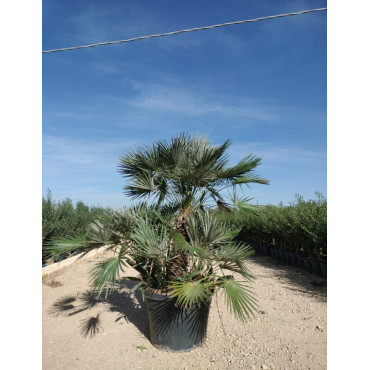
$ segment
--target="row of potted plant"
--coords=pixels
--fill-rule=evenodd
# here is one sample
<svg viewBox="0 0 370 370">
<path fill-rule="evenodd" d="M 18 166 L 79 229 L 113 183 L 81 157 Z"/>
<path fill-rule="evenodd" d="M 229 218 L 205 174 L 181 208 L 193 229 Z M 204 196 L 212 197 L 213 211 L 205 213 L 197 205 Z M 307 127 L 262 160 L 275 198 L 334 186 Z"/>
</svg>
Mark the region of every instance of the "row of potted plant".
<svg viewBox="0 0 370 370">
<path fill-rule="evenodd" d="M 306 201 L 300 196 L 296 195 L 296 201 L 288 206 L 281 204 L 277 206 L 269 205 L 260 208 L 259 212 L 239 212 L 225 213 L 223 217 L 231 223 L 242 229 L 236 238 L 245 242 L 251 243 L 256 246 L 256 250 L 271 257 L 292 265 L 299 266 L 319 275 L 326 277 L 327 243 L 327 202 L 323 195 L 317 192 L 315 199 Z"/>
<path fill-rule="evenodd" d="M 303 253 L 297 253 L 291 250 L 286 250 L 277 248 L 271 245 L 263 245 L 253 244 L 253 249 L 259 254 L 265 255 L 289 265 L 296 266 L 309 272 L 320 276 L 326 279 L 327 277 L 327 264 L 326 260 L 322 259 L 316 259 L 308 256 Z"/>
</svg>

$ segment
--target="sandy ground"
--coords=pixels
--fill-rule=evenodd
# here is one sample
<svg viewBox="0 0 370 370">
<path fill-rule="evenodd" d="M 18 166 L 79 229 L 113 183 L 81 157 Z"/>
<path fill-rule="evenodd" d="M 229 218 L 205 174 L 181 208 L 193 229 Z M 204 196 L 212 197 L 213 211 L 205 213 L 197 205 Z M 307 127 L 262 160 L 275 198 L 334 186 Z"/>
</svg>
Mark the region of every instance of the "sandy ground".
<svg viewBox="0 0 370 370">
<path fill-rule="evenodd" d="M 149 339 L 149 327 L 146 308 L 141 296 L 141 292 L 130 293 L 130 289 L 134 284 L 126 280 L 121 283 L 113 294 L 105 301 L 93 300 L 89 294 L 88 273 L 95 261 L 87 261 L 79 265 L 74 266 L 53 280 L 43 284 L 43 369 L 165 369 L 322 369 L 326 369 L 327 322 L 326 317 L 326 281 L 317 276 L 266 257 L 254 256 L 250 263 L 250 269 L 257 278 L 254 285 L 259 301 L 259 312 L 253 320 L 243 324 L 227 312 L 223 297 L 218 298 L 219 316 L 214 298 L 211 307 L 206 341 L 203 347 L 194 349 L 190 352 L 172 353 L 159 350 L 152 346 Z M 222 329 L 220 315 L 226 332 Z"/>
</svg>

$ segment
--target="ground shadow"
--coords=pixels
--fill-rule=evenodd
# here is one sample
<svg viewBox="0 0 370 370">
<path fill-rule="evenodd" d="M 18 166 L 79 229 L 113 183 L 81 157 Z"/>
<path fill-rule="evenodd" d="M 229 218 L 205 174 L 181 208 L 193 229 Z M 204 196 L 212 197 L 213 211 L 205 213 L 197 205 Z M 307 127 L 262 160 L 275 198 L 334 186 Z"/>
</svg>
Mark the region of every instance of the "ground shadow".
<svg viewBox="0 0 370 370">
<path fill-rule="evenodd" d="M 57 300 L 48 311 L 47 313 L 56 317 L 62 315 L 67 317 L 75 315 L 99 305 L 103 308 L 101 312 L 95 315 L 81 321 L 80 327 L 82 336 L 93 338 L 103 327 L 101 316 L 106 311 L 117 312 L 118 316 L 115 322 L 118 322 L 123 319 L 128 323 L 133 323 L 145 337 L 149 340 L 149 324 L 145 304 L 140 290 L 136 290 L 134 293 L 130 291 L 136 283 L 128 280 L 123 280 L 116 285 L 115 290 L 106 298 L 98 298 L 90 291 L 86 291 L 82 293 L 66 295 Z"/>
<path fill-rule="evenodd" d="M 131 292 L 131 290 L 137 283 L 137 281 L 122 280 L 117 284 L 117 288 L 109 295 L 105 301 L 108 305 L 109 310 L 112 312 L 117 312 L 119 315 L 115 321 L 118 322 L 123 319 L 127 322 L 130 322 L 135 325 L 142 334 L 149 340 L 150 340 L 149 324 L 147 312 L 142 293 L 140 289 L 135 290 L 135 292 Z"/>
<path fill-rule="evenodd" d="M 96 316 L 93 316 L 89 318 L 82 320 L 80 327 L 81 331 L 81 335 L 85 337 L 90 336 L 90 339 L 91 338 L 97 334 L 101 329 L 103 329 L 100 317 L 100 316 L 99 312 Z"/>
<path fill-rule="evenodd" d="M 287 282 L 286 289 L 308 295 L 320 301 L 326 301 L 327 297 L 327 291 L 326 280 L 319 276 L 308 272 L 295 266 L 288 265 L 280 261 L 270 258 L 272 257 L 263 256 L 256 254 L 250 259 L 254 262 L 263 267 L 268 269 L 271 277 L 275 277 L 279 280 L 286 280 Z"/>
<path fill-rule="evenodd" d="M 79 294 L 69 294 L 71 295 L 66 295 L 57 300 L 48 311 L 49 314 L 53 316 L 57 317 L 60 315 L 70 314 L 74 312 L 78 306 L 77 300 Z"/>
</svg>

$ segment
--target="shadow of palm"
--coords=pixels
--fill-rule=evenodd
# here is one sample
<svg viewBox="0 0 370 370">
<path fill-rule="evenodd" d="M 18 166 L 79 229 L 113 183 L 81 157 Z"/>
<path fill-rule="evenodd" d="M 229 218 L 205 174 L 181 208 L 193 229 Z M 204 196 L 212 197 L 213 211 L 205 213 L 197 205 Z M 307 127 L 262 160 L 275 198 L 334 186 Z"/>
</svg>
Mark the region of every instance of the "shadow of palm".
<svg viewBox="0 0 370 370">
<path fill-rule="evenodd" d="M 149 340 L 149 325 L 146 307 L 140 290 L 136 290 L 135 292 L 131 292 L 131 289 L 138 283 L 127 280 L 124 280 L 117 284 L 117 289 L 108 297 L 106 301 L 111 312 L 116 312 L 119 314 L 115 322 L 118 322 L 123 319 L 128 323 L 134 324 L 143 335 Z"/>
<path fill-rule="evenodd" d="M 72 311 L 76 308 L 75 304 L 76 300 L 77 302 L 78 294 L 72 295 L 74 294 L 70 294 L 63 297 L 56 301 L 53 305 L 48 311 L 48 313 L 54 316 L 58 316 L 62 314 L 71 312 Z"/>
<path fill-rule="evenodd" d="M 82 320 L 81 327 L 81 334 L 86 338 L 89 334 L 91 338 L 97 334 L 102 328 L 100 317 L 100 316 L 99 312 L 95 317 L 91 317 L 84 320 Z"/>
<path fill-rule="evenodd" d="M 58 315 L 72 316 L 102 304 L 111 312 L 117 312 L 118 316 L 115 323 L 123 319 L 128 323 L 134 324 L 143 335 L 149 339 L 149 327 L 148 318 L 146 313 L 146 309 L 142 295 L 140 291 L 130 292 L 136 283 L 128 280 L 124 280 L 117 284 L 116 288 L 106 299 L 98 298 L 90 291 L 86 291 L 82 293 L 67 295 L 57 300 L 48 311 L 49 314 L 57 317 Z M 97 334 L 102 327 L 100 314 L 86 319 L 82 320 L 81 325 L 81 334 L 86 337 L 90 335 L 90 339 Z"/>
</svg>

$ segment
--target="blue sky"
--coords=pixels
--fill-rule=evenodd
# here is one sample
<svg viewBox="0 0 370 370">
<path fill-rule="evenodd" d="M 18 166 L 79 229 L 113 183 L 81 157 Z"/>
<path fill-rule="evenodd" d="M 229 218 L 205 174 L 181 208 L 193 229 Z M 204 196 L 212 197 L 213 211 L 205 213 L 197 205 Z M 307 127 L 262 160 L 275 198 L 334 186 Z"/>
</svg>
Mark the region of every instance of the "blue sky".
<svg viewBox="0 0 370 370">
<path fill-rule="evenodd" d="M 234 163 L 251 152 L 263 158 L 257 171 L 260 175 L 270 180 L 271 186 L 253 185 L 244 194 L 255 198 L 253 203 L 266 204 L 290 203 L 298 193 L 306 199 L 314 198 L 316 190 L 326 195 L 326 131 L 326 37 L 326 12 L 314 13 L 134 42 L 130 43 L 55 53 L 43 54 L 42 139 L 42 178 L 43 196 L 50 189 L 54 200 L 70 197 L 74 202 L 81 200 L 90 205 L 121 207 L 131 202 L 123 193 L 124 180 L 117 172 L 117 159 L 131 147 L 149 144 L 158 139 L 168 139 L 180 132 L 207 134 L 212 142 L 219 144 L 230 138 L 233 144 L 229 151 L 230 163 Z M 325 7 L 327 1 L 189 1 L 185 2 L 163 1 L 62 1 L 49 0 L 43 2 L 43 50 L 108 41 L 309 9 Z"/>
</svg>

